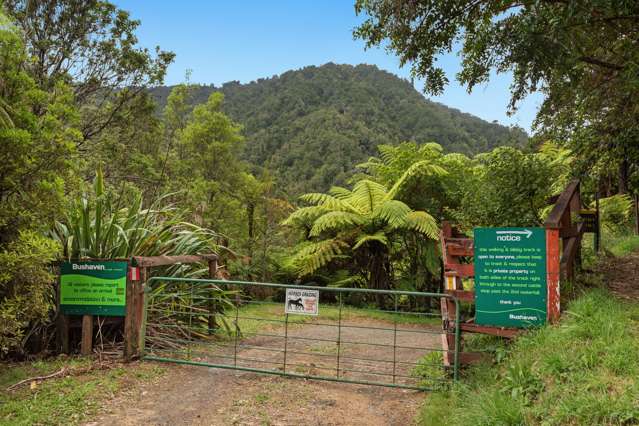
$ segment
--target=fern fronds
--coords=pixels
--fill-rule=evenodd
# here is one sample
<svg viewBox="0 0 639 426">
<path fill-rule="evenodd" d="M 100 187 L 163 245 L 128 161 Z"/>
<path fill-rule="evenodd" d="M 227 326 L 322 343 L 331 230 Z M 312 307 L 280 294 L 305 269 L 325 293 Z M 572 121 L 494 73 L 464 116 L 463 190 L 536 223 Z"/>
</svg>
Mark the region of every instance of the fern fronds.
<svg viewBox="0 0 639 426">
<path fill-rule="evenodd" d="M 406 216 L 406 220 L 410 228 L 415 230 L 427 236 L 432 239 L 437 240 L 439 237 L 439 230 L 435 219 L 429 214 L 423 211 L 410 211 Z"/>
<path fill-rule="evenodd" d="M 389 245 L 389 240 L 383 232 L 384 231 L 380 231 L 372 235 L 366 234 L 362 235 L 358 237 L 354 246 L 353 245 L 353 250 L 357 250 L 359 248 L 363 245 L 369 242 L 375 241 L 387 246 Z"/>
<path fill-rule="evenodd" d="M 296 266 L 300 276 L 310 275 L 336 258 L 342 255 L 343 251 L 348 245 L 341 240 L 333 239 L 330 239 L 321 241 L 309 243 L 296 253 L 292 261 Z"/>
<path fill-rule="evenodd" d="M 391 229 L 397 229 L 406 225 L 406 218 L 408 213 L 412 211 L 409 206 L 402 202 L 397 200 L 388 200 L 381 204 L 373 213 L 373 218 L 381 218 L 389 225 Z"/>
<path fill-rule="evenodd" d="M 319 236 L 322 232 L 335 229 L 336 230 L 347 227 L 360 224 L 364 221 L 360 215 L 348 212 L 336 211 L 325 213 L 314 221 L 309 236 Z"/>
<path fill-rule="evenodd" d="M 355 184 L 352 194 L 351 201 L 352 205 L 356 206 L 359 211 L 365 214 L 372 212 L 381 202 L 383 202 L 386 196 L 386 188 L 382 185 L 376 182 L 367 179 L 363 179 Z"/>
</svg>

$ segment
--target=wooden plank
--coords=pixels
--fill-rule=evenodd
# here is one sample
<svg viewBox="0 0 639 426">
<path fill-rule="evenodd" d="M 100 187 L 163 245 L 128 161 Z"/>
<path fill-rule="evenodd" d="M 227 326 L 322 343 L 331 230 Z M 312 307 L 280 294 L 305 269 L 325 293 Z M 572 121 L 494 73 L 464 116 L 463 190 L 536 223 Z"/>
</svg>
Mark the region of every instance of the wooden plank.
<svg viewBox="0 0 639 426">
<path fill-rule="evenodd" d="M 442 333 L 441 335 L 442 349 L 443 363 L 445 367 L 450 367 L 453 363 L 454 358 L 450 356 L 448 337 L 447 339 L 448 334 L 446 333 Z"/>
<path fill-rule="evenodd" d="M 83 315 L 82 320 L 82 326 L 81 349 L 81 355 L 86 356 L 91 355 L 92 351 L 93 339 L 93 315 Z"/>
<path fill-rule="evenodd" d="M 456 276 L 461 278 L 470 277 L 474 277 L 474 264 L 460 264 L 448 263 L 444 265 L 445 274 L 449 276 Z"/>
<path fill-rule="evenodd" d="M 560 254 L 559 229 L 546 229 L 546 245 L 547 267 L 547 322 L 552 323 L 558 321 L 560 314 Z"/>
<path fill-rule="evenodd" d="M 565 273 L 564 278 L 571 279 L 574 272 L 574 268 L 575 260 L 578 259 L 580 250 L 581 236 L 583 233 L 584 224 L 582 223 L 577 226 L 578 231 L 576 236 L 570 238 L 564 239 L 563 251 L 561 257 L 560 264 L 563 271 L 561 272 Z"/>
<path fill-rule="evenodd" d="M 148 270 L 145 266 L 140 269 L 140 280 L 136 283 L 136 287 L 135 316 L 135 336 L 137 344 L 136 344 L 134 356 L 139 356 L 141 349 L 144 345 L 145 309 L 145 285 L 147 278 Z"/>
<path fill-rule="evenodd" d="M 194 263 L 212 260 L 215 260 L 219 257 L 215 254 L 205 254 L 201 255 L 193 255 L 171 256 L 153 256 L 149 257 L 141 256 L 133 256 L 133 266 L 145 267 L 149 267 L 170 265 L 178 263 Z"/>
<path fill-rule="evenodd" d="M 562 218 L 563 218 L 566 211 L 570 209 L 570 205 L 574 194 L 579 188 L 579 180 L 572 180 L 558 198 L 551 212 L 545 222 L 545 227 L 550 228 L 557 229 L 561 227 Z"/>
<path fill-rule="evenodd" d="M 134 316 L 133 296 L 134 292 L 133 283 L 130 279 L 127 272 L 126 293 L 126 310 L 125 314 L 124 337 L 124 353 L 123 353 L 125 362 L 131 361 L 133 356 L 133 340 L 132 335 Z"/>
<path fill-rule="evenodd" d="M 489 354 L 485 353 L 475 352 L 461 352 L 459 355 L 459 359 L 460 365 L 466 365 L 475 364 L 480 362 L 489 358 Z"/>
<path fill-rule="evenodd" d="M 451 243 L 447 242 L 446 244 L 447 254 L 454 256 L 473 256 L 474 254 L 473 245 L 473 241 L 471 240 L 467 243 L 462 244 L 456 243 Z"/>
<path fill-rule="evenodd" d="M 508 328 L 487 326 L 470 323 L 461 323 L 460 326 L 460 330 L 466 332 L 485 334 L 508 338 L 514 337 L 522 331 L 519 329 L 514 329 Z"/>
<path fill-rule="evenodd" d="M 441 305 L 442 319 L 444 323 L 448 323 L 455 322 L 455 312 L 456 307 L 455 302 L 449 299 L 443 297 L 440 299 Z"/>
</svg>

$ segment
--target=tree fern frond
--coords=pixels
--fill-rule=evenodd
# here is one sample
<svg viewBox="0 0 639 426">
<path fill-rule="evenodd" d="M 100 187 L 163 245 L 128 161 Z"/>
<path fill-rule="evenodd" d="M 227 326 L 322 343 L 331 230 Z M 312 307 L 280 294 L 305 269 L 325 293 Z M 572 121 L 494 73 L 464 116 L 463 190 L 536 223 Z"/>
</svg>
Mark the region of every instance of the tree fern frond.
<svg viewBox="0 0 639 426">
<path fill-rule="evenodd" d="M 348 212 L 336 211 L 325 213 L 314 221 L 309 236 L 319 236 L 322 232 L 333 229 L 338 230 L 351 226 L 360 224 L 364 221 L 360 215 Z"/>
<path fill-rule="evenodd" d="M 419 152 L 422 156 L 425 155 L 436 158 L 440 157 L 443 152 L 443 148 L 440 144 L 433 142 L 423 143 L 419 148 Z"/>
<path fill-rule="evenodd" d="M 300 276 L 310 275 L 333 260 L 338 257 L 343 253 L 343 249 L 348 245 L 342 241 L 335 239 L 326 240 L 310 243 L 301 248 L 294 256 L 293 261 Z"/>
<path fill-rule="evenodd" d="M 386 188 L 381 184 L 367 179 L 363 179 L 356 183 L 353 189 L 353 194 L 351 203 L 361 212 L 366 214 L 371 212 L 386 198 Z"/>
<path fill-rule="evenodd" d="M 381 204 L 373 213 L 373 218 L 380 218 L 387 222 L 391 229 L 396 229 L 404 227 L 407 223 L 406 218 L 408 213 L 412 211 L 409 206 L 402 202 L 397 200 L 388 200 Z"/>
<path fill-rule="evenodd" d="M 309 206 L 299 208 L 295 211 L 289 215 L 289 217 L 282 222 L 282 225 L 292 226 L 301 225 L 306 225 L 310 224 L 317 218 L 329 211 L 325 208 L 320 206 Z"/>
<path fill-rule="evenodd" d="M 349 199 L 352 195 L 351 191 L 345 188 L 336 186 L 334 186 L 329 189 L 329 194 L 335 197 L 336 199 L 344 201 Z"/>
<path fill-rule="evenodd" d="M 419 176 L 444 176 L 448 174 L 446 170 L 440 166 L 434 164 L 429 160 L 422 160 L 411 165 L 395 183 L 386 196 L 387 199 L 394 199 L 403 186 L 412 179 Z"/>
<path fill-rule="evenodd" d="M 358 237 L 354 246 L 353 245 L 353 250 L 357 250 L 359 248 L 363 245 L 369 242 L 376 241 L 388 247 L 389 242 L 386 236 L 382 231 L 376 233 L 371 235 L 367 234 L 362 235 Z"/>
<path fill-rule="evenodd" d="M 340 199 L 334 196 L 329 194 L 319 193 L 310 193 L 300 196 L 299 198 L 304 201 L 314 205 L 324 207 L 329 210 L 350 211 L 354 210 L 352 206 L 346 201 Z"/>
<path fill-rule="evenodd" d="M 432 239 L 437 240 L 439 237 L 439 229 L 436 220 L 429 214 L 423 211 L 410 211 L 406 216 L 406 220 L 410 228 L 415 230 L 427 236 Z"/>
</svg>

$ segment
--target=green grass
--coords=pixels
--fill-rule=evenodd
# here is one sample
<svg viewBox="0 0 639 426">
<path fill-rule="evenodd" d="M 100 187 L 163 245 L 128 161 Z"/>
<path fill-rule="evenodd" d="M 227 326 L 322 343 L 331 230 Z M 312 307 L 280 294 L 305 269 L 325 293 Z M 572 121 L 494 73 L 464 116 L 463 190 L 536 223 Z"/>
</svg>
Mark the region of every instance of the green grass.
<svg viewBox="0 0 639 426">
<path fill-rule="evenodd" d="M 126 386 L 128 388 L 139 381 L 149 380 L 161 374 L 164 370 L 157 366 L 149 364 L 137 364 L 129 366 L 120 365 L 106 370 L 95 370 L 62 378 L 54 378 L 40 382 L 34 386 L 26 384 L 11 392 L 6 391 L 7 387 L 24 379 L 50 374 L 66 367 L 73 371 L 91 366 L 91 359 L 70 358 L 60 358 L 53 360 L 14 364 L 0 364 L 0 425 L 56 425 L 60 424 L 71 425 L 78 424 L 86 420 L 97 411 L 101 404 L 112 399 L 116 392 Z"/>
<path fill-rule="evenodd" d="M 639 303 L 626 302 L 615 298 L 602 288 L 589 289 L 569 305 L 560 325 L 543 328 L 518 338 L 496 364 L 483 364 L 465 370 L 461 382 L 449 391 L 428 395 L 420 415 L 422 425 L 492 425 L 639 424 Z"/>
<path fill-rule="evenodd" d="M 625 235 L 616 237 L 610 236 L 604 239 L 603 244 L 606 249 L 610 251 L 613 255 L 617 257 L 621 257 L 627 255 L 631 253 L 639 250 L 639 235 Z"/>
<path fill-rule="evenodd" d="M 238 323 L 242 337 L 249 337 L 256 334 L 284 326 L 284 303 L 268 302 L 259 302 L 245 305 L 240 308 L 238 314 Z M 383 312 L 373 308 L 359 308 L 344 306 L 341 313 L 342 322 L 355 321 L 361 319 L 371 319 L 400 324 L 416 324 L 441 325 L 441 318 L 439 313 L 429 313 L 425 315 L 397 314 L 390 312 Z M 340 314 L 339 306 L 323 304 L 319 308 L 319 316 L 289 314 L 288 319 L 289 327 L 311 322 L 338 321 Z M 225 329 L 219 328 L 218 336 L 229 338 L 234 336 L 233 329 L 229 337 Z M 229 311 L 225 313 L 229 320 L 234 319 L 235 311 Z"/>
</svg>

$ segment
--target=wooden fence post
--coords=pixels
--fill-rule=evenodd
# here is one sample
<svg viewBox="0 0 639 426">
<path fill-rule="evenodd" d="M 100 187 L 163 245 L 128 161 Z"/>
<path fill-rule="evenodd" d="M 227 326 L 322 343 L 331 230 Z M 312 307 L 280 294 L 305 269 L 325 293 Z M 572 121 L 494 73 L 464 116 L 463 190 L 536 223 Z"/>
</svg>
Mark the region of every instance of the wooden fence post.
<svg viewBox="0 0 639 426">
<path fill-rule="evenodd" d="M 553 323 L 559 320 L 560 314 L 560 246 L 559 229 L 546 228 L 546 235 L 547 287 L 547 322 Z"/>
<path fill-rule="evenodd" d="M 91 355 L 93 346 L 93 315 L 82 315 L 82 327 L 81 350 L 81 355 L 86 356 Z"/>
<path fill-rule="evenodd" d="M 145 295 L 148 268 L 144 267 L 140 268 L 139 280 L 137 283 L 136 315 L 135 328 L 137 345 L 135 355 L 140 357 L 144 345 L 146 321 L 145 302 Z"/>
<path fill-rule="evenodd" d="M 126 305 L 124 331 L 124 358 L 125 362 L 131 361 L 135 353 L 136 342 L 134 338 L 135 308 L 135 297 L 136 293 L 135 288 L 135 281 L 131 281 L 130 270 L 130 262 L 127 269 L 126 290 Z"/>
</svg>

